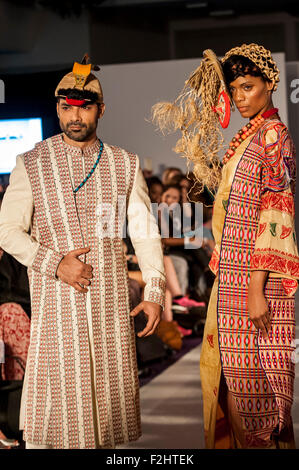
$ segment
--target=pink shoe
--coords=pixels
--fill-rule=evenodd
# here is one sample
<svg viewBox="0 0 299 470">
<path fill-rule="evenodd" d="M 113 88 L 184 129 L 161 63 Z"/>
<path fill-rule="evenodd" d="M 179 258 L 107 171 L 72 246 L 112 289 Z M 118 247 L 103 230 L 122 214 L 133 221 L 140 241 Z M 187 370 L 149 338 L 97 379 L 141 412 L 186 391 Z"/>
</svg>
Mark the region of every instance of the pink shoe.
<svg viewBox="0 0 299 470">
<path fill-rule="evenodd" d="M 173 303 L 177 304 L 184 307 L 190 307 L 188 308 L 195 307 L 204 307 L 206 306 L 205 302 L 199 302 L 189 298 L 186 296 L 183 297 L 179 299 L 173 299 Z"/>
<path fill-rule="evenodd" d="M 190 329 L 186 329 L 182 327 L 179 325 L 177 325 L 177 328 L 179 332 L 180 332 L 183 337 L 188 336 L 190 336 L 192 334 L 192 330 Z"/>
</svg>

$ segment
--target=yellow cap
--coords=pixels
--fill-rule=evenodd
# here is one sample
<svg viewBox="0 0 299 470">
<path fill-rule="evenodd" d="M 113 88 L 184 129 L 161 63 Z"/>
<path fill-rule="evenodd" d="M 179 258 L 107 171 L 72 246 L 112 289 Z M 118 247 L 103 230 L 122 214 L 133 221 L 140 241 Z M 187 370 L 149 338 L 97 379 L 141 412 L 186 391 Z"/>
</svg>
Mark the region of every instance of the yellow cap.
<svg viewBox="0 0 299 470">
<path fill-rule="evenodd" d="M 91 64 L 80 64 L 75 61 L 72 72 L 65 75 L 59 83 L 55 91 L 55 96 L 62 96 L 57 92 L 61 89 L 70 89 L 84 90 L 92 92 L 97 94 L 97 98 L 96 102 L 101 103 L 103 102 L 103 93 L 101 85 L 99 81 L 96 76 L 91 73 Z"/>
</svg>

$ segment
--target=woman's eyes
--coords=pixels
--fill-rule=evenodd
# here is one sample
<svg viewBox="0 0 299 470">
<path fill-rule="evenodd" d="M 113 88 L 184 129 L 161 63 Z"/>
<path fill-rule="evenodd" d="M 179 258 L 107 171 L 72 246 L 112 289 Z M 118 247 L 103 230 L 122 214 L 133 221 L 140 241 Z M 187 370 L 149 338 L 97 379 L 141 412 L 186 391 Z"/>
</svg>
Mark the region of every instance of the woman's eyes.
<svg viewBox="0 0 299 470">
<path fill-rule="evenodd" d="M 242 87 L 242 89 L 248 91 L 252 89 L 252 85 L 246 85 Z M 230 93 L 233 95 L 235 93 L 236 89 L 230 89 Z"/>
</svg>

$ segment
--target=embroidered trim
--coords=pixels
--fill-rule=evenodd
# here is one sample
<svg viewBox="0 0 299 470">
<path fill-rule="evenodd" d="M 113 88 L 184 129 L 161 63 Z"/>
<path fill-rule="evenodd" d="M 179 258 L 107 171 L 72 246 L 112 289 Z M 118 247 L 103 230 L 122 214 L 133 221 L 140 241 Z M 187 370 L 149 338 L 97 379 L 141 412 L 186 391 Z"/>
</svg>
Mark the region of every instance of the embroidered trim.
<svg viewBox="0 0 299 470">
<path fill-rule="evenodd" d="M 164 291 L 163 293 L 159 293 L 155 291 L 150 291 L 147 300 L 151 302 L 157 303 L 163 307 L 164 309 Z"/>
<path fill-rule="evenodd" d="M 218 272 L 219 268 L 219 264 L 220 256 L 215 247 L 214 250 L 212 254 L 211 259 L 209 263 L 209 267 L 214 274 L 216 275 Z"/>
<path fill-rule="evenodd" d="M 299 278 L 299 257 L 294 255 L 290 255 L 278 250 L 261 249 L 257 249 L 254 253 L 251 260 L 251 264 L 250 268 L 257 270 L 264 270 L 281 273 L 282 274 L 287 274 L 293 277 Z"/>
<path fill-rule="evenodd" d="M 293 228 L 291 227 L 289 227 L 282 225 L 282 232 L 280 236 L 281 239 L 284 239 L 288 237 L 291 233 Z"/>
<path fill-rule="evenodd" d="M 58 266 L 64 255 L 58 253 L 51 249 L 41 245 L 38 250 L 32 265 L 32 269 L 41 273 L 42 274 L 47 276 L 53 279 L 57 280 L 56 273 Z"/>
<path fill-rule="evenodd" d="M 289 193 L 284 194 L 267 191 L 261 198 L 261 211 L 264 210 L 275 209 L 280 211 L 285 212 L 292 216 L 296 215 L 295 214 L 294 201 L 293 195 Z"/>
<path fill-rule="evenodd" d="M 270 231 L 271 235 L 275 237 L 277 235 L 276 232 L 277 223 L 270 223 Z"/>
<path fill-rule="evenodd" d="M 157 303 L 162 306 L 163 310 L 164 308 L 165 302 L 165 298 L 166 282 L 162 279 L 157 277 L 153 277 L 152 279 L 151 277 L 151 289 L 148 293 L 147 295 L 145 292 L 145 300 Z M 153 289 L 158 289 L 156 290 Z"/>
<path fill-rule="evenodd" d="M 154 288 L 158 288 L 164 291 L 165 291 L 166 287 L 166 282 L 162 279 L 157 277 L 153 277 L 152 279 L 151 277 L 151 287 Z"/>
<path fill-rule="evenodd" d="M 281 123 L 274 122 L 269 121 L 269 124 L 264 127 L 260 133 L 261 146 L 265 148 L 264 161 L 264 168 L 262 180 L 262 184 L 265 190 L 269 190 L 275 192 L 285 190 L 289 185 L 289 180 L 288 175 L 294 175 L 295 165 L 293 144 L 288 133 L 286 126 Z M 274 142 L 267 143 L 267 132 L 272 130 L 276 131 L 277 136 Z"/>
<path fill-rule="evenodd" d="M 222 200 L 222 204 L 225 211 L 227 211 L 228 204 L 228 200 Z"/>
<path fill-rule="evenodd" d="M 267 224 L 268 223 L 262 223 L 259 225 L 259 229 L 258 232 L 257 237 L 261 236 L 264 231 L 265 231 Z"/>
<path fill-rule="evenodd" d="M 214 348 L 214 336 L 212 335 L 207 335 L 207 340 L 211 348 Z"/>
<path fill-rule="evenodd" d="M 283 280 L 282 278 L 282 284 L 286 293 L 290 297 L 294 295 L 298 287 L 298 283 L 296 280 L 284 278 Z"/>
</svg>

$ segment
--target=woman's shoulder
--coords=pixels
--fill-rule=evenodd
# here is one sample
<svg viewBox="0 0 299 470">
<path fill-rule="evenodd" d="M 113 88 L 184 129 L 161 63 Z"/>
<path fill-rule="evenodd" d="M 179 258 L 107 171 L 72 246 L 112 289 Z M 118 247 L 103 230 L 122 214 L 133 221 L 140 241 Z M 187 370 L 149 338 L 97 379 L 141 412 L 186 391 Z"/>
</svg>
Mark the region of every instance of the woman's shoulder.
<svg viewBox="0 0 299 470">
<path fill-rule="evenodd" d="M 257 134 L 258 140 L 261 146 L 265 147 L 269 145 L 277 144 L 281 141 L 289 141 L 291 144 L 291 137 L 287 127 L 281 120 L 277 119 L 269 119 L 264 122 L 260 128 Z"/>
<path fill-rule="evenodd" d="M 296 171 L 295 148 L 287 127 L 283 122 L 277 119 L 264 121 L 259 131 L 259 144 L 263 147 L 263 151 L 261 153 L 261 158 L 263 165 L 263 172 L 264 186 L 271 190 L 277 191 L 286 189 L 291 182 L 295 180 Z"/>
</svg>

